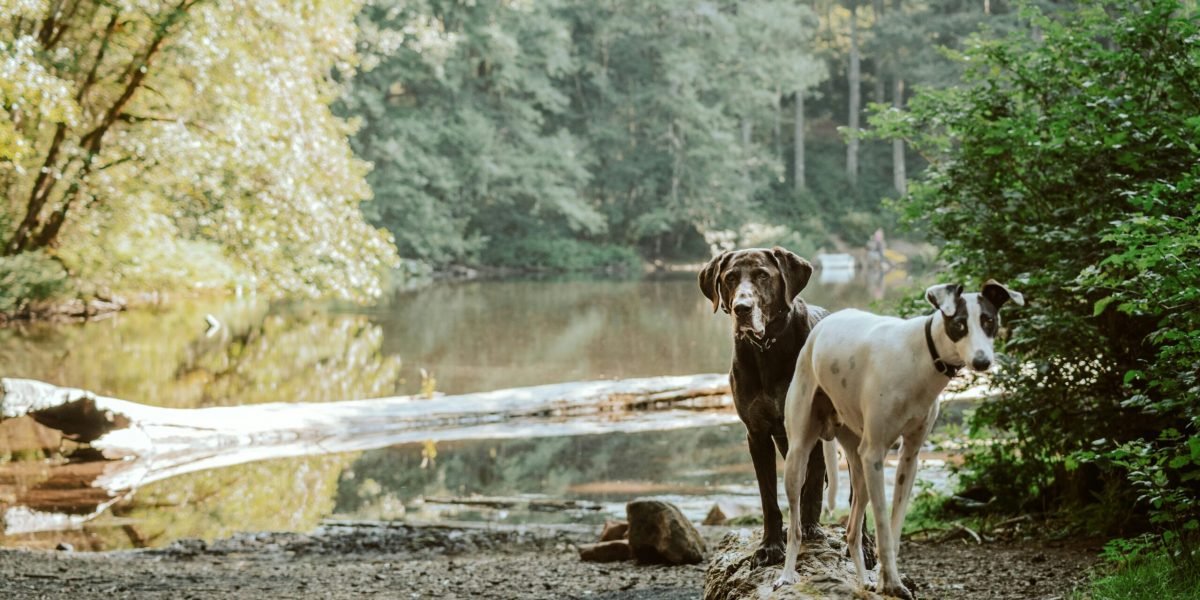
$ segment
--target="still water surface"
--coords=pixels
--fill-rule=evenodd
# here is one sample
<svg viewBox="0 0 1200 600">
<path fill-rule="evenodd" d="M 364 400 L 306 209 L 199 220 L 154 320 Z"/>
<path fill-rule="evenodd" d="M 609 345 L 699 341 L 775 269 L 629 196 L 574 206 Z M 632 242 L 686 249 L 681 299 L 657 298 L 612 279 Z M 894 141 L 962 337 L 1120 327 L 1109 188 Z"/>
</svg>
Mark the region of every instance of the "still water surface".
<svg viewBox="0 0 1200 600">
<path fill-rule="evenodd" d="M 454 283 L 396 292 L 375 306 L 269 304 L 256 299 L 176 303 L 161 309 L 138 310 L 96 323 L 63 325 L 35 324 L 0 329 L 0 376 L 33 378 L 147 404 L 184 408 L 283 401 L 320 402 L 417 393 L 425 385 L 449 394 L 578 380 L 727 371 L 731 352 L 727 319 L 700 294 L 691 273 L 629 280 L 537 280 Z M 214 538 L 244 530 L 309 530 L 324 518 L 482 519 L 508 521 L 596 521 L 623 512 L 622 502 L 640 495 L 675 500 L 697 519 L 716 500 L 733 512 L 752 509 L 757 498 L 741 425 L 732 425 L 657 432 L 407 445 L 366 452 L 261 462 L 182 476 L 145 486 L 79 530 L 7 536 L 0 543 L 11 546 L 47 546 L 66 540 L 82 550 L 161 545 L 182 537 Z M 61 441 L 25 418 L 0 422 L 0 510 L 46 479 L 47 470 L 62 462 Z M 823 283 L 816 275 L 803 297 L 827 308 L 882 306 L 917 292 L 917 284 L 895 272 L 886 278 L 861 274 L 844 283 Z M 543 512 L 515 507 L 466 507 L 427 499 L 470 496 L 542 496 L 583 500 L 599 509 Z M 223 326 L 210 332 L 204 318 L 211 313 Z M 64 500 L 61 511 L 83 510 Z"/>
</svg>

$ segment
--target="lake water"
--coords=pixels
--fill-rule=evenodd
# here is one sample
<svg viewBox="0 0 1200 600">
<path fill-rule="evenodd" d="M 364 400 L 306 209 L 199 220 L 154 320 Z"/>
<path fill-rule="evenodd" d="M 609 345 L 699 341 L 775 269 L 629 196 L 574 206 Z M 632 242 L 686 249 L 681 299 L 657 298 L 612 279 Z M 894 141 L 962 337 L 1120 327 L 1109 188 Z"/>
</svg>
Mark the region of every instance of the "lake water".
<svg viewBox="0 0 1200 600">
<path fill-rule="evenodd" d="M 324 402 L 417 393 L 431 388 L 449 394 L 579 380 L 722 372 L 728 369 L 731 348 L 728 323 L 698 291 L 694 274 L 670 274 L 629 280 L 564 279 L 443 283 L 395 293 L 373 306 L 265 302 L 254 298 L 170 303 L 162 309 L 143 309 L 88 324 L 29 324 L 0 329 L 0 376 L 31 378 L 151 405 L 188 408 L 271 402 Z M 598 522 L 623 512 L 623 502 L 637 496 L 655 496 L 675 501 L 697 519 L 716 501 L 732 513 L 756 512 L 757 496 L 742 427 L 731 412 L 726 425 L 634 433 L 412 444 L 362 452 L 258 462 L 180 476 L 134 489 L 80 528 L 3 536 L 3 546 L 46 547 L 65 541 L 82 550 L 162 545 L 183 537 L 215 538 L 241 531 L 310 529 L 326 518 Z M 0 422 L 0 510 L 36 500 L 38 509 L 78 514 L 89 509 L 48 483 L 73 465 L 64 455 L 76 446 L 25 418 Z M 886 277 L 858 274 L 846 281 L 814 276 L 805 300 L 832 309 L 881 305 L 918 293 L 918 284 L 896 271 Z M 578 500 L 579 508 L 547 511 L 505 499 L 543 498 Z M 474 495 L 502 498 L 485 507 L 443 502 Z M 205 321 L 209 314 L 222 325 L 214 332 Z"/>
</svg>

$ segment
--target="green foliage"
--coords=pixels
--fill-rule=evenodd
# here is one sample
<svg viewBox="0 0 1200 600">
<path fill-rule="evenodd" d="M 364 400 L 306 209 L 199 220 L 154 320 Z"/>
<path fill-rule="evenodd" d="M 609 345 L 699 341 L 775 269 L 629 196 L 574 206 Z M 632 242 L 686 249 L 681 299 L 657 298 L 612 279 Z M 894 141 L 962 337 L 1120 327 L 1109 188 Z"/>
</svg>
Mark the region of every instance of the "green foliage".
<svg viewBox="0 0 1200 600">
<path fill-rule="evenodd" d="M 1200 24 L 1195 11 L 1170 0 L 1143 0 L 1131 3 L 1095 0 L 1054 20 L 1032 10 L 1024 14 L 1043 36 L 1013 35 L 1002 41 L 976 40 L 963 54 L 965 85 L 945 90 L 924 90 L 910 102 L 910 111 L 877 110 L 872 120 L 880 135 L 904 137 L 933 161 L 923 179 L 900 204 L 906 221 L 919 224 L 944 241 L 942 253 L 956 279 L 972 282 L 994 277 L 1025 293 L 1030 305 L 1006 310 L 1007 355 L 996 381 L 1007 393 L 977 410 L 971 424 L 977 435 L 996 439 L 970 453 L 964 482 L 986 486 L 997 495 L 997 506 L 1013 509 L 1058 509 L 1102 502 L 1125 509 L 1109 512 L 1112 526 L 1146 514 L 1171 543 L 1195 536 L 1200 492 L 1200 387 L 1197 382 L 1200 355 L 1200 206 L 1196 201 L 1200 130 Z"/>
<path fill-rule="evenodd" d="M 69 288 L 68 274 L 61 264 L 50 258 L 43 252 L 38 251 L 18 254 L 14 256 L 0 256 L 0 314 L 13 314 L 22 312 L 30 303 L 55 297 Z"/>
<path fill-rule="evenodd" d="M 356 62 L 354 17 L 360 4 L 319 0 L 299 6 L 284 1 L 184 2 L 82 0 L 69 3 L 40 1 L 5 3 L 0 13 L 0 255 L 50 248 L 87 285 L 143 288 L 160 284 L 234 287 L 238 283 L 276 293 L 364 298 L 380 293 L 379 274 L 395 260 L 387 234 L 365 224 L 358 205 L 371 194 L 364 178 L 368 165 L 353 156 L 346 139 L 352 128 L 328 109 L 341 90 L 333 75 L 348 73 Z"/>
<path fill-rule="evenodd" d="M 367 63 L 339 104 L 339 110 L 361 120 L 362 126 L 351 142 L 357 153 L 375 164 L 368 178 L 377 200 L 367 208 L 369 218 L 394 232 L 401 254 L 439 264 L 474 257 L 485 249 L 489 237 L 512 239 L 545 229 L 560 235 L 601 233 L 605 228 L 604 219 L 582 195 L 588 175 L 579 142 L 559 125 L 549 122 L 568 109 L 567 80 L 577 68 L 567 24 L 554 16 L 557 2 L 467 4 L 432 0 L 412 3 L 373 2 L 359 16 Z"/>
<path fill-rule="evenodd" d="M 910 506 L 905 518 L 904 529 L 904 534 L 909 535 L 922 531 L 937 529 L 943 529 L 949 520 L 949 516 L 945 508 L 947 497 L 936 492 L 928 482 L 921 480 L 916 480 Z"/>
<path fill-rule="evenodd" d="M 698 231 L 737 226 L 751 217 L 754 197 L 784 173 L 782 157 L 773 151 L 771 135 L 742 139 L 743 124 L 751 131 L 769 131 L 778 114 L 781 91 L 813 86 L 825 73 L 806 48 L 817 21 L 810 9 L 782 0 L 711 4 L 685 0 L 599 4 L 591 2 L 463 3 L 432 0 L 399 4 L 382 0 L 370 3 L 359 17 L 366 68 L 352 82 L 338 109 L 363 123 L 351 142 L 358 153 L 375 165 L 369 179 L 377 201 L 366 207 L 369 218 L 393 231 L 402 254 L 439 264 L 463 261 L 495 265 L 571 269 L 627 260 L 609 247 L 639 248 L 657 257 L 692 247 Z"/>
<path fill-rule="evenodd" d="M 1181 563 L 1162 552 L 1153 552 L 1147 555 L 1130 556 L 1122 555 L 1116 564 L 1087 584 L 1084 590 L 1071 596 L 1075 600 L 1189 600 L 1200 596 L 1200 564 L 1195 561 Z"/>
<path fill-rule="evenodd" d="M 495 244 L 489 253 L 493 265 L 510 268 L 557 271 L 584 271 L 608 268 L 632 270 L 640 268 L 640 257 L 632 248 L 611 244 L 596 244 L 568 238 L 524 237 L 502 244 Z"/>
</svg>

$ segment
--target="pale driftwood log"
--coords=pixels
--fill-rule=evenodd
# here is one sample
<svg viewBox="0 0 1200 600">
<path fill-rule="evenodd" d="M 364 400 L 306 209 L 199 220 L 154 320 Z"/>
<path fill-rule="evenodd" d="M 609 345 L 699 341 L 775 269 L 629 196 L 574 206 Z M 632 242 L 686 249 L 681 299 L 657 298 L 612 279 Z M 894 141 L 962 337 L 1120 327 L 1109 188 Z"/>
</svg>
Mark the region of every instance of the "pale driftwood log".
<svg viewBox="0 0 1200 600">
<path fill-rule="evenodd" d="M 536 511 L 562 511 L 577 510 L 594 511 L 601 510 L 602 506 L 596 503 L 577 500 L 549 498 L 478 496 L 457 497 L 427 496 L 422 499 L 424 503 L 450 505 L 475 506 L 498 509 L 523 507 Z"/>
<path fill-rule="evenodd" d="M 69 511 L 18 500 L 2 509 L 5 534 L 78 528 L 142 485 L 183 474 L 263 460 L 366 450 L 410 442 L 518 438 L 659 430 L 736 423 L 726 374 L 703 374 L 687 376 L 577 382 L 427 398 L 408 396 L 326 403 L 278 403 L 195 409 L 173 409 L 150 406 L 32 380 L 0 379 L 0 419 L 27 416 L 99 451 L 106 460 L 67 464 L 71 482 L 84 481 L 88 487 L 79 490 L 79 503 Z M 993 393 L 983 386 L 944 395 L 943 400 L 980 398 Z"/>
<path fill-rule="evenodd" d="M 139 486 L 178 475 L 262 460 L 374 449 L 407 442 L 515 438 L 655 430 L 732 423 L 738 419 L 728 408 L 731 404 L 727 374 L 700 375 L 567 383 L 431 398 L 409 396 L 325 403 L 278 403 L 195 409 L 175 409 L 155 407 L 31 380 L 0 379 L 0 418 L 30 417 L 100 451 L 106 460 L 90 486 L 106 491 L 108 500 L 93 504 L 96 510 L 79 514 L 46 513 L 27 506 L 10 506 L 4 513 L 5 534 L 78 527 Z"/>
</svg>

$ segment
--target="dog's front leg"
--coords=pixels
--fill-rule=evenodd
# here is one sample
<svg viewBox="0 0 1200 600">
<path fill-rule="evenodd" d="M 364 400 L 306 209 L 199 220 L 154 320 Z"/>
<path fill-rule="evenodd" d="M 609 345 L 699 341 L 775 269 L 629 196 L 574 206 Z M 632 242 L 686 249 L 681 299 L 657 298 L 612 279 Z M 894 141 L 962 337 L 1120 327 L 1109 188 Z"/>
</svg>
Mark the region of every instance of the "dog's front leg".
<svg viewBox="0 0 1200 600">
<path fill-rule="evenodd" d="M 900 540 L 906 513 L 910 500 L 917 469 L 918 455 L 925 436 L 903 437 L 903 444 L 901 449 L 899 462 L 896 472 L 896 479 L 893 497 L 891 524 L 893 551 L 894 555 L 898 557 Z"/>
<path fill-rule="evenodd" d="M 861 456 L 868 497 L 876 527 L 876 538 L 880 569 L 880 576 L 876 592 L 883 594 L 895 596 L 904 600 L 912 600 L 911 592 L 901 582 L 897 568 L 895 552 L 896 546 L 892 540 L 893 533 L 888 513 L 888 507 L 884 477 L 884 461 L 890 444 L 881 443 L 876 440 L 864 440 L 865 448 Z"/>
<path fill-rule="evenodd" d="M 750 431 L 747 436 L 749 448 L 758 483 L 763 512 L 764 530 L 762 543 L 756 551 L 751 566 L 756 567 L 777 564 L 783 560 L 784 552 L 784 539 L 782 533 L 782 516 L 778 504 L 775 447 L 771 435 Z"/>
<path fill-rule="evenodd" d="M 799 510 L 800 514 L 800 521 L 803 538 L 808 540 L 819 539 L 823 535 L 820 525 L 826 467 L 823 444 L 815 444 L 808 457 L 806 471 L 806 476 L 801 493 Z"/>
</svg>

